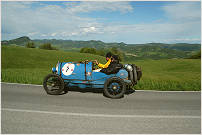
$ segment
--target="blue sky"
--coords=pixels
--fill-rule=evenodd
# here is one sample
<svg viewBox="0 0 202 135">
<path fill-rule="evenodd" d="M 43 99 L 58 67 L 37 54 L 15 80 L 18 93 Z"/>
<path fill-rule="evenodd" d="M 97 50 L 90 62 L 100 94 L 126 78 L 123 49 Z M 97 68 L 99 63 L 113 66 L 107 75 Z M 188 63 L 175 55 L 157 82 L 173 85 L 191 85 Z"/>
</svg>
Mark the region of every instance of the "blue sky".
<svg viewBox="0 0 202 135">
<path fill-rule="evenodd" d="M 144 2 L 140 1 L 118 1 L 114 2 L 110 1 L 106 2 L 96 2 L 84 1 L 80 2 L 68 1 L 48 1 L 26 2 L 18 1 L 14 2 L 10 1 L 4 1 L 1 6 L 2 10 L 1 15 L 2 31 L 1 36 L 2 40 L 7 40 L 16 38 L 22 36 L 28 36 L 32 39 L 50 39 L 85 40 L 100 40 L 106 42 L 112 42 L 139 43 L 149 43 L 153 42 L 170 43 L 186 42 L 187 43 L 201 43 L 201 5 L 200 1 L 181 2 L 163 1 L 148 1 Z"/>
</svg>

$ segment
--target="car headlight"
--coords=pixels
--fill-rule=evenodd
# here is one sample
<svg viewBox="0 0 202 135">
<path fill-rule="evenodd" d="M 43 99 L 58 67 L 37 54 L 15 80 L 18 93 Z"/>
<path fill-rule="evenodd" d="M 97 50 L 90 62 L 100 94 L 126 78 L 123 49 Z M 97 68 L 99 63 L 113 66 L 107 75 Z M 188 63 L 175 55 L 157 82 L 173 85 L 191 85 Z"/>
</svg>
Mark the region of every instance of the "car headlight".
<svg viewBox="0 0 202 135">
<path fill-rule="evenodd" d="M 58 63 L 56 66 L 56 72 L 58 72 Z"/>
<path fill-rule="evenodd" d="M 53 73 L 58 72 L 55 70 L 57 69 L 53 67 L 52 70 Z"/>
<path fill-rule="evenodd" d="M 131 65 L 127 64 L 123 66 L 125 67 L 124 68 L 128 71 L 133 71 L 133 67 Z"/>
</svg>

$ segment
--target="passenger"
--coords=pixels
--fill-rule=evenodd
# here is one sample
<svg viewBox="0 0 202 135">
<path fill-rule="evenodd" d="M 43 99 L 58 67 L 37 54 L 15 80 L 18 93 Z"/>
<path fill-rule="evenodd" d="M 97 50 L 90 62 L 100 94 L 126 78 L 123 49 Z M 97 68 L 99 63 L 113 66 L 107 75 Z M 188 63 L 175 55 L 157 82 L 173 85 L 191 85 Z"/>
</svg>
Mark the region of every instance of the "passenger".
<svg viewBox="0 0 202 135">
<path fill-rule="evenodd" d="M 108 75 L 111 74 L 116 74 L 118 71 L 119 73 L 119 71 L 123 66 L 120 62 L 119 64 L 119 59 L 117 55 L 113 55 L 111 59 L 111 62 L 107 68 L 104 68 L 99 71 L 102 72 Z"/>
</svg>

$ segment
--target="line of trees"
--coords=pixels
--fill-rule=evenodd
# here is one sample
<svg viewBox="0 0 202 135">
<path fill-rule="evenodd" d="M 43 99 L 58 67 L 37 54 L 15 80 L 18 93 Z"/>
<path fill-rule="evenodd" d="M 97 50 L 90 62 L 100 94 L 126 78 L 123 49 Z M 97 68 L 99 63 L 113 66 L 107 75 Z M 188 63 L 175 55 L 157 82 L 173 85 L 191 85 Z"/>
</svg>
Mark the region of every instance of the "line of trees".
<svg viewBox="0 0 202 135">
<path fill-rule="evenodd" d="M 49 43 L 45 43 L 39 46 L 40 49 L 52 50 L 56 50 L 58 49 L 54 47 Z"/>
<path fill-rule="evenodd" d="M 49 43 L 45 43 L 39 46 L 40 49 L 51 50 L 59 50 L 55 47 L 54 47 Z M 24 46 L 27 48 L 36 48 L 35 44 L 33 43 L 35 42 L 29 42 Z"/>
<path fill-rule="evenodd" d="M 29 42 L 24 46 L 27 48 L 36 48 L 34 42 Z"/>
<path fill-rule="evenodd" d="M 119 50 L 115 47 L 113 47 L 109 49 L 101 49 L 91 48 L 85 47 L 80 49 L 80 53 L 87 53 L 103 56 L 105 56 L 107 52 L 110 52 L 115 55 L 118 55 L 119 58 L 122 62 L 124 59 L 124 53 Z"/>
<path fill-rule="evenodd" d="M 98 50 L 94 48 L 83 47 L 85 48 L 81 48 L 80 53 L 88 53 L 102 56 L 105 56 L 105 54 L 104 50 L 100 50 L 102 49 Z"/>
<path fill-rule="evenodd" d="M 201 51 L 198 52 L 190 57 L 188 58 L 191 59 L 201 59 Z"/>
</svg>

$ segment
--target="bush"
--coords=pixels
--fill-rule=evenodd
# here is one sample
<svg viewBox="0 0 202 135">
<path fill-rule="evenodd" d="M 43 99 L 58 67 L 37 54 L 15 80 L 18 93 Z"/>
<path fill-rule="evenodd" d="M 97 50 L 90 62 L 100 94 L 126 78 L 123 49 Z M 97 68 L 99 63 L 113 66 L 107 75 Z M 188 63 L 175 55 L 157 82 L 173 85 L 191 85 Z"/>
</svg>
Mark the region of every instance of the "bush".
<svg viewBox="0 0 202 135">
<path fill-rule="evenodd" d="M 105 56 L 105 51 L 100 49 L 101 50 L 97 50 L 96 53 L 96 54 L 101 56 Z"/>
<path fill-rule="evenodd" d="M 191 56 L 189 59 L 201 59 L 201 51 L 199 51 L 199 52 Z"/>
<path fill-rule="evenodd" d="M 58 50 L 54 47 L 52 47 L 50 43 L 46 43 L 39 46 L 40 49 L 53 50 Z"/>
<path fill-rule="evenodd" d="M 124 53 L 120 51 L 115 47 L 108 49 L 102 49 L 96 50 L 95 48 L 91 48 L 83 47 L 85 48 L 81 48 L 80 53 L 87 53 L 94 54 L 102 56 L 105 56 L 107 52 L 112 52 L 112 54 L 117 55 L 118 55 L 120 61 L 123 61 L 124 57 Z"/>
<path fill-rule="evenodd" d="M 35 48 L 34 42 L 29 42 L 24 46 L 27 48 Z"/>
<path fill-rule="evenodd" d="M 113 53 L 111 54 L 118 55 L 120 61 L 123 61 L 124 59 L 124 53 L 120 51 L 115 47 L 113 47 L 109 50 Z"/>
<path fill-rule="evenodd" d="M 85 47 L 86 48 L 82 48 L 80 51 L 80 53 L 85 53 L 96 54 L 96 49 L 94 48 L 89 48 Z"/>
</svg>

